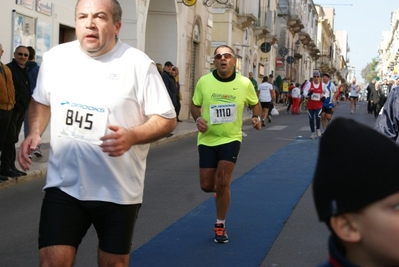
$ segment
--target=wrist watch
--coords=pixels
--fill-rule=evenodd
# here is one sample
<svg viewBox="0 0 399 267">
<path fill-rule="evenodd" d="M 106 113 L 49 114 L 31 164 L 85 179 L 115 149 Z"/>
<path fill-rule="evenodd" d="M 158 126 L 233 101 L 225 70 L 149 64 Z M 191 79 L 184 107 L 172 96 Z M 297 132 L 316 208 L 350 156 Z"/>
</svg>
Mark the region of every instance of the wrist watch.
<svg viewBox="0 0 399 267">
<path fill-rule="evenodd" d="M 253 115 L 252 118 L 257 118 L 260 122 L 261 120 L 259 115 L 258 115 Z"/>
</svg>

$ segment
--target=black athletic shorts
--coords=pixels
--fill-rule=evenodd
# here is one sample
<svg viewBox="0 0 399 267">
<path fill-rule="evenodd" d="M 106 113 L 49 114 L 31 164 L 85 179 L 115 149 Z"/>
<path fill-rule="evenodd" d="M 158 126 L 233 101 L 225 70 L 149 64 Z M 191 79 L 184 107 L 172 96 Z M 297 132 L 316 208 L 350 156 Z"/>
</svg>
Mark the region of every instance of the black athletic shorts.
<svg viewBox="0 0 399 267">
<path fill-rule="evenodd" d="M 122 205 L 109 202 L 97 201 L 81 201 L 74 198 L 57 188 L 46 188 L 42 205 L 39 229 L 39 249 L 45 247 L 57 245 L 67 245 L 75 247 L 77 249 L 87 231 L 92 224 L 95 228 L 99 239 L 99 248 L 105 252 L 113 254 L 129 254 L 130 252 L 134 226 L 136 221 L 141 204 L 126 205 Z"/>
<path fill-rule="evenodd" d="M 333 114 L 333 108 L 322 107 L 322 113 L 325 112 L 323 113 L 329 114 Z"/>
<path fill-rule="evenodd" d="M 237 141 L 233 141 L 233 142 L 216 146 L 212 146 L 198 145 L 199 156 L 199 160 L 200 168 L 217 168 L 218 163 L 220 160 L 224 160 L 236 163 L 240 149 L 241 142 Z"/>
<path fill-rule="evenodd" d="M 271 109 L 272 107 L 272 102 L 259 102 L 261 103 L 261 107 L 264 108 Z"/>
</svg>

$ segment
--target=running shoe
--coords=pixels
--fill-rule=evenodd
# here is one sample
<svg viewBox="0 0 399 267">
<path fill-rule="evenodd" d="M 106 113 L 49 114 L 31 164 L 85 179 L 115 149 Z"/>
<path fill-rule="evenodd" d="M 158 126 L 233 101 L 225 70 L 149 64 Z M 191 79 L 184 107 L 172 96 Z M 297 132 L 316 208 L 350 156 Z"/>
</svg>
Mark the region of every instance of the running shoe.
<svg viewBox="0 0 399 267">
<path fill-rule="evenodd" d="M 220 224 L 215 224 L 215 229 L 214 227 L 215 235 L 214 242 L 219 243 L 228 243 L 229 240 L 223 223 L 218 223 Z"/>
<path fill-rule="evenodd" d="M 265 122 L 266 121 L 262 120 L 262 127 L 265 127 Z"/>
<path fill-rule="evenodd" d="M 316 133 L 314 132 L 313 131 L 310 137 L 311 139 L 315 139 L 316 137 Z"/>
<path fill-rule="evenodd" d="M 271 123 L 271 115 L 268 115 L 268 122 Z"/>
<path fill-rule="evenodd" d="M 33 153 L 35 156 L 39 157 L 43 157 L 42 153 L 39 147 L 37 147 Z"/>
<path fill-rule="evenodd" d="M 322 135 L 321 131 L 319 130 L 321 129 L 317 129 L 317 137 L 321 137 Z"/>
</svg>

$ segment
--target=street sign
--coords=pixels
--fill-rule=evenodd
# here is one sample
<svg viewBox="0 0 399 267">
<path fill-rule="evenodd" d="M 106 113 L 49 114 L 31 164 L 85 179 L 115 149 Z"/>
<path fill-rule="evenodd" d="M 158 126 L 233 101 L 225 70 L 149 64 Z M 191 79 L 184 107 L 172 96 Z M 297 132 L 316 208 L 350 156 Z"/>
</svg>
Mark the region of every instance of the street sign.
<svg viewBox="0 0 399 267">
<path fill-rule="evenodd" d="M 283 58 L 279 57 L 276 59 L 276 65 L 279 67 L 283 66 Z"/>
<path fill-rule="evenodd" d="M 278 51 L 281 56 L 283 57 L 288 54 L 288 49 L 285 47 L 281 47 Z"/>
<path fill-rule="evenodd" d="M 290 56 L 288 56 L 286 60 L 287 63 L 290 64 L 294 63 L 295 61 L 294 57 Z"/>
<path fill-rule="evenodd" d="M 268 53 L 271 49 L 271 44 L 267 42 L 263 42 L 260 47 L 261 51 L 264 53 Z"/>
</svg>

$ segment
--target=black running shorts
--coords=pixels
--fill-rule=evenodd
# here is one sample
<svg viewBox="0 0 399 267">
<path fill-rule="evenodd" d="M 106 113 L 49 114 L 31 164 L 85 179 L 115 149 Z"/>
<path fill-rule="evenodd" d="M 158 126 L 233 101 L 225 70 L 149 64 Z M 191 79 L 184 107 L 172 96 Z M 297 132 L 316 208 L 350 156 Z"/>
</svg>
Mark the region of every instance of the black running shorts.
<svg viewBox="0 0 399 267">
<path fill-rule="evenodd" d="M 67 245 L 75 247 L 77 249 L 87 231 L 92 224 L 96 230 L 99 240 L 99 248 L 105 252 L 113 254 L 129 254 L 130 252 L 134 226 L 136 221 L 141 204 L 126 205 L 122 205 L 109 202 L 97 201 L 81 201 L 74 198 L 57 188 L 46 188 L 42 205 L 39 229 L 39 249 L 44 247 L 58 245 Z"/>
<path fill-rule="evenodd" d="M 233 141 L 233 142 L 216 146 L 210 147 L 212 146 L 199 145 L 198 147 L 200 162 L 200 168 L 217 168 L 218 163 L 220 160 L 224 160 L 236 163 L 240 149 L 241 142 L 237 141 Z"/>
</svg>

